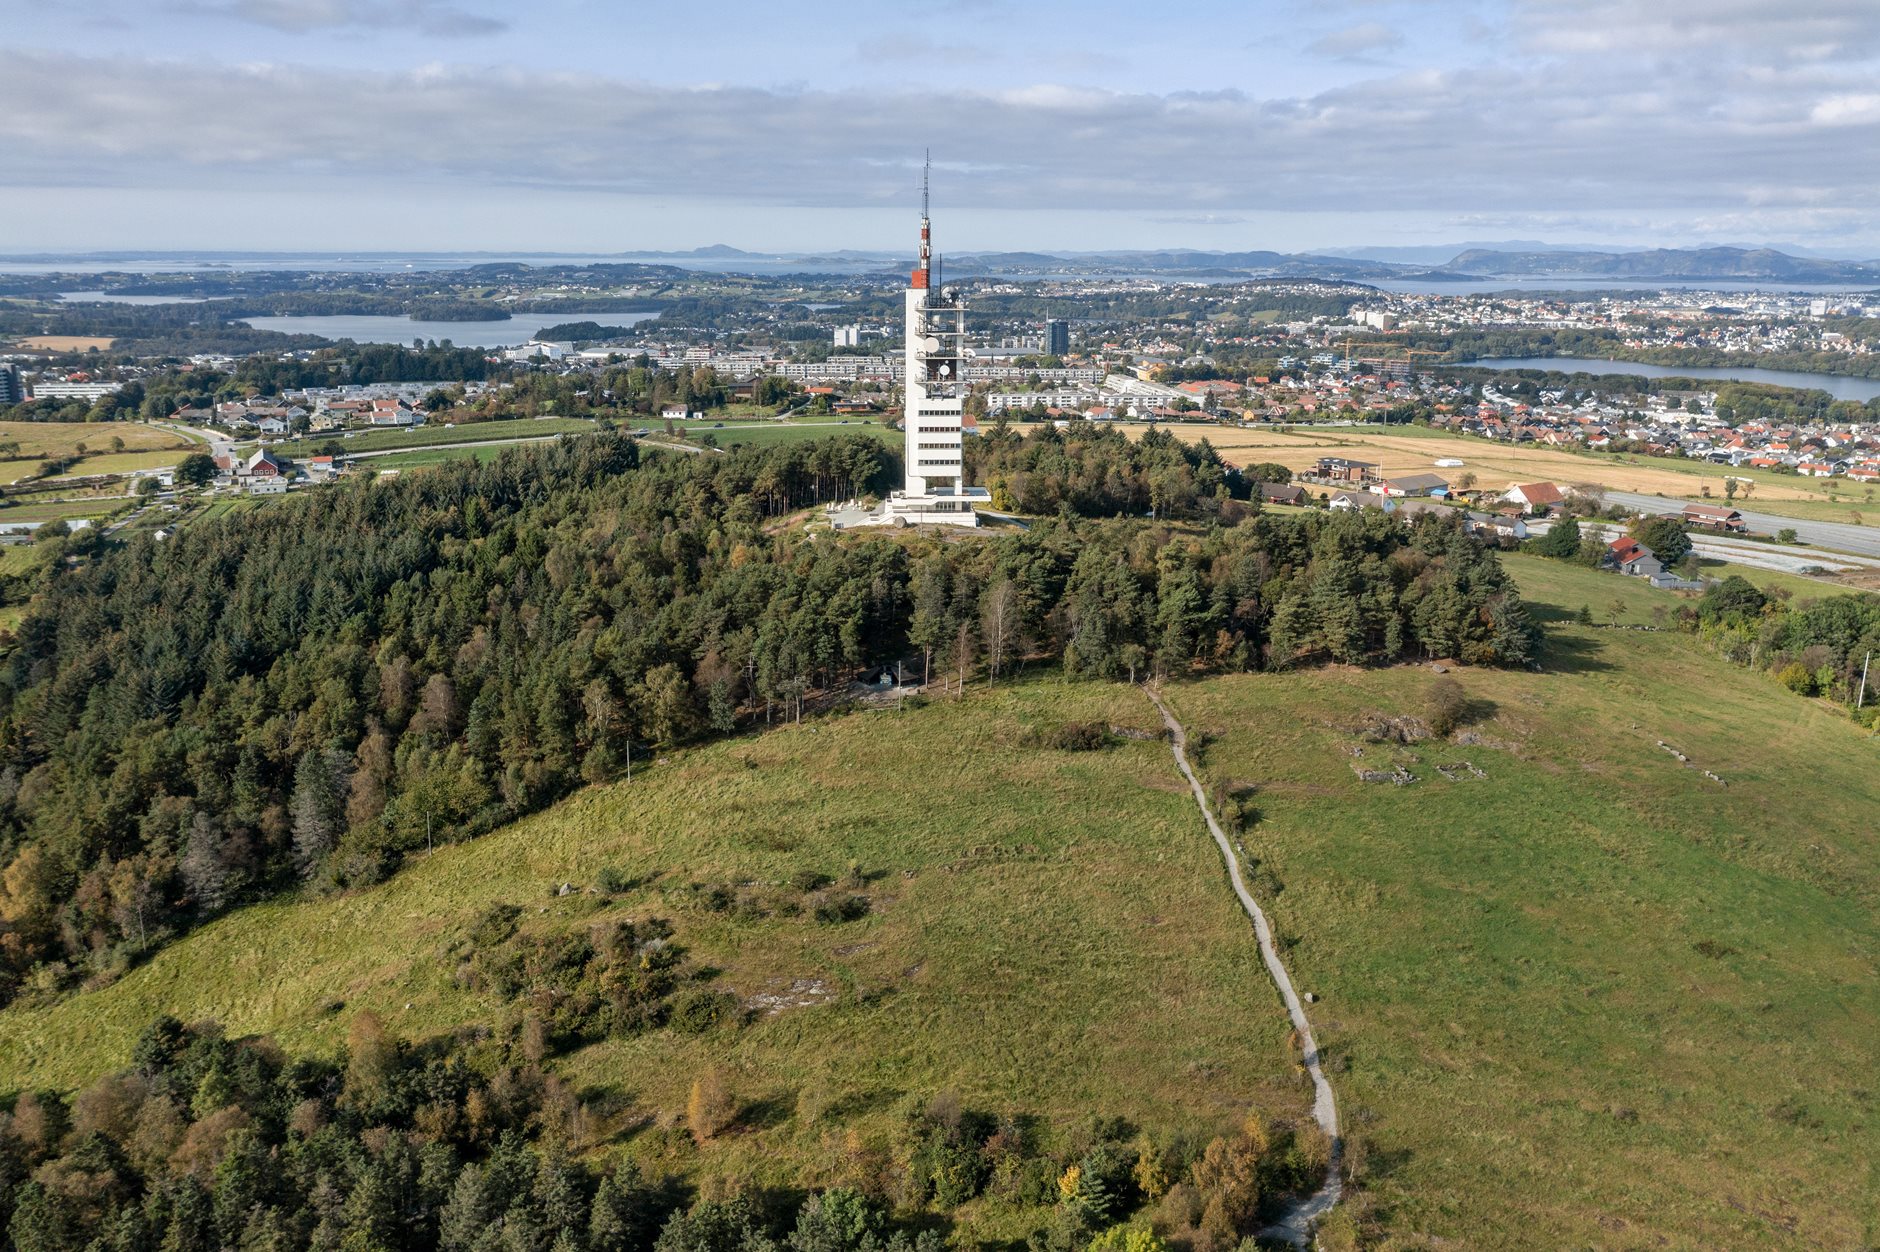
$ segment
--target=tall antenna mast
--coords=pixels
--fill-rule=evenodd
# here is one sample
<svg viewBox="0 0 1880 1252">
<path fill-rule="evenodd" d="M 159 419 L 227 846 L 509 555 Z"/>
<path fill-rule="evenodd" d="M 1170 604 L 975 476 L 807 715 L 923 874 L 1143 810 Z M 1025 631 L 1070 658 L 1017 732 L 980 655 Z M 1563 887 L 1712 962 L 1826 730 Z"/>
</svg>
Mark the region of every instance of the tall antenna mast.
<svg viewBox="0 0 1880 1252">
<path fill-rule="evenodd" d="M 924 157 L 922 191 L 922 217 L 924 221 L 929 218 L 929 181 L 931 162 L 930 149 L 926 149 Z"/>
</svg>

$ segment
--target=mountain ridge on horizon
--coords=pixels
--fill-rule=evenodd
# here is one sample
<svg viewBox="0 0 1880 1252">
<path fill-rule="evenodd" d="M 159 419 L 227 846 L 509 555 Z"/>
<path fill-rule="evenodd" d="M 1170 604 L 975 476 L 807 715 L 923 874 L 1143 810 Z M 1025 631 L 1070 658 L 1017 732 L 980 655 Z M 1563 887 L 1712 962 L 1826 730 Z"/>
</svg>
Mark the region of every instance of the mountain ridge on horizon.
<svg viewBox="0 0 1880 1252">
<path fill-rule="evenodd" d="M 965 277 L 1044 272 L 1096 275 L 1127 271 L 1197 277 L 1271 277 L 1353 281 L 1410 279 L 1437 282 L 1469 282 L 1487 279 L 1543 279 L 1700 280 L 1880 284 L 1880 259 L 1836 257 L 1766 245 L 1708 244 L 1685 248 L 1565 245 L 1527 239 L 1465 245 L 1411 245 L 1290 252 L 1256 249 L 1237 251 L 1187 248 L 1083 250 L 965 250 L 944 256 L 949 268 Z M 787 272 L 865 275 L 892 268 L 905 258 L 900 250 L 753 251 L 718 242 L 687 250 L 629 250 L 611 253 L 509 252 L 498 250 L 403 251 L 344 250 L 260 251 L 113 250 L 92 252 L 44 252 L 0 257 L 9 263 L 108 262 L 114 259 L 209 264 L 219 261 L 362 260 L 508 258 L 512 263 L 537 258 L 552 263 L 598 264 L 659 261 L 685 268 L 686 261 L 721 269 L 746 263 Z"/>
</svg>

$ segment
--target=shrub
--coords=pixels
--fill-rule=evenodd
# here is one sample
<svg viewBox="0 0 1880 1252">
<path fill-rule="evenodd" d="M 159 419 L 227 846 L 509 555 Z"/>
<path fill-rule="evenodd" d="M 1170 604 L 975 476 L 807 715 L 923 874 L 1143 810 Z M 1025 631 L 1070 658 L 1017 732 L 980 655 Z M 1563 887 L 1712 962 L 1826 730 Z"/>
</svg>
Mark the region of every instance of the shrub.
<svg viewBox="0 0 1880 1252">
<path fill-rule="evenodd" d="M 1806 696 L 1813 696 L 1817 690 L 1816 673 L 1800 661 L 1792 661 L 1781 669 L 1776 675 L 1777 681 L 1795 693 Z"/>
<path fill-rule="evenodd" d="M 868 915 L 871 908 L 868 897 L 856 895 L 835 897 L 818 904 L 813 912 L 816 920 L 823 923 L 835 924 L 858 920 Z"/>
<path fill-rule="evenodd" d="M 687 1125 L 696 1140 L 702 1143 L 711 1139 L 730 1127 L 735 1120 L 736 1104 L 720 1071 L 715 1067 L 705 1070 L 694 1082 L 690 1090 L 686 1111 Z"/>
<path fill-rule="evenodd" d="M 693 987 L 673 999 L 668 1022 L 674 1030 L 688 1034 L 702 1034 L 722 1022 L 732 1020 L 736 1014 L 738 1002 L 732 994 Z"/>
<path fill-rule="evenodd" d="M 625 871 L 613 866 L 605 866 L 597 873 L 596 884 L 601 892 L 611 895 L 621 894 L 631 890 L 635 884 L 632 879 Z"/>
<path fill-rule="evenodd" d="M 490 906 L 473 924 L 469 937 L 473 946 L 478 949 L 492 949 L 505 942 L 515 933 L 521 909 L 517 906 L 500 903 Z"/>
<path fill-rule="evenodd" d="M 1433 733 L 1440 738 L 1446 738 L 1462 723 L 1467 707 L 1467 697 L 1460 683 L 1451 677 L 1443 676 L 1432 681 L 1428 693 L 1428 717 Z"/>
<path fill-rule="evenodd" d="M 1091 751 L 1103 749 L 1111 744 L 1112 737 L 1107 727 L 1101 723 L 1071 722 L 1049 729 L 1033 731 L 1028 737 L 1030 744 L 1041 748 L 1064 751 Z"/>
</svg>

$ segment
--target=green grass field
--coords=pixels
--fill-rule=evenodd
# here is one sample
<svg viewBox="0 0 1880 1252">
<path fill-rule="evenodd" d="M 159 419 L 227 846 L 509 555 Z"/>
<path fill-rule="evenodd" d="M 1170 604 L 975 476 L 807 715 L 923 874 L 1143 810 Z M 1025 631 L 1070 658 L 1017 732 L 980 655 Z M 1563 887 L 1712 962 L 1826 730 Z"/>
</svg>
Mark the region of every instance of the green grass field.
<svg viewBox="0 0 1880 1252">
<path fill-rule="evenodd" d="M 597 429 L 595 422 L 579 418 L 537 418 L 401 429 L 365 430 L 345 436 L 337 432 L 275 442 L 267 445 L 279 455 L 294 457 L 314 455 L 329 444 L 335 444 L 348 453 L 353 453 L 468 443 L 539 438 L 552 435 L 589 433 Z"/>
<path fill-rule="evenodd" d="M 157 469 L 177 464 L 192 449 L 180 447 L 171 450 L 110 453 L 88 456 L 71 465 L 67 474 L 62 476 L 68 478 L 110 474 L 129 474 L 140 470 Z"/>
<path fill-rule="evenodd" d="M 674 423 L 675 427 L 694 441 L 707 434 L 711 435 L 720 447 L 728 448 L 741 444 L 760 447 L 854 434 L 868 435 L 893 444 L 900 439 L 899 433 L 870 420 L 850 419 L 845 426 L 840 419 L 824 417 L 812 422 L 804 421 L 749 423 L 728 422 L 721 428 L 715 428 L 711 422 Z M 664 438 L 663 424 L 655 422 L 646 426 L 652 439 Z"/>
<path fill-rule="evenodd" d="M 363 471 L 369 473 L 422 467 L 465 458 L 481 461 L 491 461 L 501 456 L 512 445 L 494 444 L 481 444 L 447 448 L 439 448 L 377 456 L 357 463 Z"/>
<path fill-rule="evenodd" d="M 47 521 L 77 518 L 106 518 L 131 506 L 131 501 L 122 497 L 81 497 L 47 500 L 33 496 L 33 502 L 16 504 L 0 509 L 0 523 L 13 522 Z"/>
<path fill-rule="evenodd" d="M 1551 631 L 1542 672 L 1456 672 L 1472 700 L 1471 744 L 1365 744 L 1354 729 L 1371 714 L 1422 714 L 1432 674 L 1418 666 L 1219 677 L 1168 689 L 1211 773 L 1248 787 L 1261 818 L 1244 839 L 1297 986 L 1323 997 L 1311 1010 L 1340 1102 L 1358 1186 L 1333 1226 L 1374 1226 L 1393 1247 L 1864 1247 L 1880 1228 L 1873 1162 L 1880 1158 L 1880 833 L 1873 818 L 1880 747 L 1836 710 L 1704 654 L 1687 635 L 1571 626 L 1578 604 L 1625 600 L 1621 622 L 1646 623 L 1671 594 L 1560 562 L 1515 555 L 1507 563 Z M 274 1034 L 292 1050 L 335 1048 L 354 1009 L 373 1008 L 410 1037 L 515 1011 L 458 987 L 445 951 L 491 902 L 525 905 L 535 927 L 577 926 L 613 912 L 674 918 L 682 943 L 748 1005 L 766 994 L 802 1003 L 699 1037 L 663 1032 L 586 1047 L 559 1062 L 579 1088 L 613 1093 L 608 1131 L 694 1177 L 799 1185 L 830 1176 L 844 1136 L 882 1133 L 906 1100 L 951 1088 L 971 1103 L 1067 1120 L 1101 1111 L 1154 1127 L 1213 1126 L 1248 1105 L 1299 1116 L 1307 1098 L 1248 929 L 1162 741 L 1075 755 L 1029 747 L 1028 729 L 1087 719 L 1149 729 L 1157 719 L 1140 692 L 1045 677 L 916 710 L 847 713 L 690 750 L 480 840 L 421 857 L 388 883 L 341 897 L 264 903 L 216 920 L 110 986 L 0 1013 L 0 1085 L 73 1085 L 122 1064 L 138 1029 L 160 1011 Z M 706 911 L 688 884 L 721 884 L 764 898 L 804 869 L 841 877 L 854 866 L 869 878 L 872 915 L 851 924 Z M 635 1130 L 670 1123 L 704 1065 L 720 1065 L 762 1118 L 701 1150 Z M 973 1207 L 961 1214 L 963 1244 L 1021 1236 L 1026 1215 Z M 616 901 L 556 887 L 592 885 L 605 866 L 644 882 Z M 1352 749 L 1372 768 L 1404 763 L 1420 780 L 1404 788 L 1358 782 Z M 1466 761 L 1487 776 L 1449 782 L 1433 767 Z"/>
</svg>

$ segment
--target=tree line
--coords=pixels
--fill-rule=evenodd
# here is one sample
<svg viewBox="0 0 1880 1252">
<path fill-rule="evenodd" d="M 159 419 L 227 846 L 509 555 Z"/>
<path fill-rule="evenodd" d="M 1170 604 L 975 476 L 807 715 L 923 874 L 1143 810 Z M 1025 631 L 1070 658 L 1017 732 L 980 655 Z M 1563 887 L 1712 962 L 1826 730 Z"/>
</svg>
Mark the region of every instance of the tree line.
<svg viewBox="0 0 1880 1252">
<path fill-rule="evenodd" d="M 304 882 L 315 889 L 376 881 L 410 849 L 473 836 L 626 768 L 630 755 L 801 712 L 866 669 L 902 660 L 965 682 L 1059 659 L 1069 673 L 1102 679 L 1446 655 L 1470 663 L 1522 665 L 1532 654 L 1535 629 L 1494 555 L 1443 518 L 1405 527 L 1380 513 L 1246 516 L 1230 526 L 1196 493 L 1195 523 L 1089 520 L 1112 500 L 1079 494 L 1088 463 L 1068 454 L 1024 471 L 1060 502 L 1061 517 L 974 543 L 885 534 L 838 538 L 772 523 L 778 514 L 886 487 L 889 466 L 881 443 L 859 435 L 705 457 L 643 452 L 630 437 L 606 433 L 451 463 L 391 481 L 351 480 L 259 510 L 194 522 L 166 540 L 58 539 L 76 559 L 47 562 L 0 678 L 0 996 L 110 977 L 177 933 L 230 906 Z M 1152 447 L 1143 456 L 1187 464 L 1208 454 Z"/>
<path fill-rule="evenodd" d="M 13 1252 L 204 1252 L 232 1248 L 295 1252 L 939 1252 L 954 1209 L 984 1194 L 1031 1218 L 1035 1252 L 1165 1252 L 1164 1234 L 1199 1252 L 1244 1248 L 1280 1200 L 1323 1175 L 1330 1147 L 1311 1122 L 1298 1129 L 1253 1112 L 1219 1134 L 1153 1133 L 1098 1114 L 1061 1126 L 1018 1111 L 994 1114 L 969 1107 L 951 1093 L 905 1098 L 886 1130 L 850 1131 L 815 1191 L 733 1187 L 702 1194 L 678 1174 L 653 1173 L 611 1146 L 604 1115 L 517 1036 L 470 1030 L 421 1041 L 407 1041 L 369 1012 L 357 1014 L 337 1056 L 292 1056 L 268 1037 L 231 1038 L 214 1022 L 153 1021 L 138 1038 L 127 1065 L 67 1098 L 30 1090 L 0 1102 L 0 1225 Z M 737 1127 L 744 1108 L 718 1069 L 694 1080 L 681 1125 L 646 1130 L 646 1139 L 687 1138 L 700 1148 Z M 800 1099 L 794 1117 L 813 1124 L 836 1115 Z"/>
</svg>

